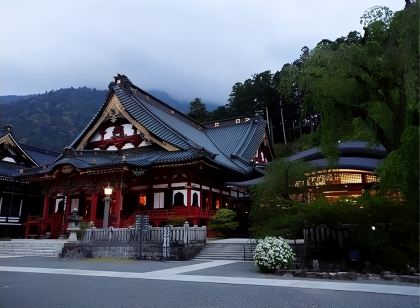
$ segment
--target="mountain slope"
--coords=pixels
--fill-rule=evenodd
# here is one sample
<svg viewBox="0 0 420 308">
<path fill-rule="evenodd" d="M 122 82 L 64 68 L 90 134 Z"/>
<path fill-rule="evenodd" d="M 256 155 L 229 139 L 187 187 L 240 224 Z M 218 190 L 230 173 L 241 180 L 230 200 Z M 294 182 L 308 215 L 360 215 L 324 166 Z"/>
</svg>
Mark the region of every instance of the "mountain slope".
<svg viewBox="0 0 420 308">
<path fill-rule="evenodd" d="M 104 102 L 106 91 L 87 88 L 74 88 L 62 89 L 22 98 L 12 103 L 0 104 L 0 122 L 2 126 L 8 123 L 12 124 L 14 128 L 14 134 L 20 142 L 57 151 L 61 151 L 64 147 L 69 145 L 73 139 L 77 136 L 98 109 L 100 105 Z"/>
<path fill-rule="evenodd" d="M 98 90 L 85 87 L 77 88 L 72 87 L 54 91 L 46 92 L 42 94 L 19 96 L 14 95 L 0 96 L 0 128 L 6 124 L 12 124 L 14 128 L 14 134 L 18 141 L 27 144 L 57 151 L 60 151 L 74 140 L 87 124 L 98 110 L 103 103 L 105 99 L 107 91 L 103 90 Z M 178 101 L 165 92 L 160 90 L 152 90 L 148 92 L 181 112 L 187 113 L 189 110 L 189 103 Z"/>
</svg>

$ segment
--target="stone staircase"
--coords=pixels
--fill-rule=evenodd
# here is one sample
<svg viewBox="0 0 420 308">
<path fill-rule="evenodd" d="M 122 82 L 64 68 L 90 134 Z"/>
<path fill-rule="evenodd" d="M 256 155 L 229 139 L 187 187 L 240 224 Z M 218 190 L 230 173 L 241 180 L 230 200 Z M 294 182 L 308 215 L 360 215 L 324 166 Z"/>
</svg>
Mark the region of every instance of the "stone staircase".
<svg viewBox="0 0 420 308">
<path fill-rule="evenodd" d="M 219 240 L 208 241 L 202 251 L 193 259 L 200 260 L 239 260 L 252 261 L 256 245 L 257 244 L 255 240 L 243 239 L 225 239 Z M 304 249 L 303 240 L 299 240 L 295 243 L 294 241 L 288 240 L 289 244 L 295 252 L 296 256 L 296 263 L 303 263 L 304 259 Z"/>
<path fill-rule="evenodd" d="M 208 240 L 205 246 L 198 256 L 194 259 L 201 260 L 199 259 L 212 260 L 252 260 L 256 244 L 254 240 L 252 240 L 252 246 L 249 239 L 243 239 L 239 238 L 237 239 L 231 238 L 233 239 L 212 240 Z"/>
<path fill-rule="evenodd" d="M 221 243 L 211 243 L 211 242 L 206 244 L 206 245 L 200 253 L 195 259 L 218 260 L 244 260 L 244 245 L 239 243 L 231 243 L 227 244 Z"/>
<path fill-rule="evenodd" d="M 57 257 L 61 251 L 67 239 L 63 240 L 45 239 L 14 239 L 10 241 L 0 241 L 0 256 L 36 256 L 53 257 Z"/>
</svg>

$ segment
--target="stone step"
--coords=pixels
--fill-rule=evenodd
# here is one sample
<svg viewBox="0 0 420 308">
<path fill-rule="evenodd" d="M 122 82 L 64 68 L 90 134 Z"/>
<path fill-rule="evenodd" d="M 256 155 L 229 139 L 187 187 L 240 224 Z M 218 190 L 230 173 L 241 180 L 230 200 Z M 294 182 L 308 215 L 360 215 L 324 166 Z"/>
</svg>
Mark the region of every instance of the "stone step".
<svg viewBox="0 0 420 308">
<path fill-rule="evenodd" d="M 237 257 L 204 257 L 198 256 L 193 259 L 198 260 L 233 260 L 244 261 L 243 258 Z"/>
<path fill-rule="evenodd" d="M 61 251 L 66 241 L 60 240 L 14 240 L 8 241 L 0 242 L 0 255 L 11 255 L 34 256 L 57 257 Z"/>
<path fill-rule="evenodd" d="M 206 245 L 200 253 L 195 259 L 200 259 L 200 260 L 204 259 L 213 260 L 244 260 L 244 243 L 207 243 Z M 255 248 L 255 245 L 252 246 L 253 250 L 250 245 L 245 245 L 245 259 L 248 260 L 252 259 L 253 252 Z"/>
<path fill-rule="evenodd" d="M 244 251 L 245 253 L 245 260 L 253 260 L 253 255 L 255 250 L 256 244 L 251 245 L 247 244 L 245 245 L 242 243 L 208 243 L 205 247 L 195 259 L 207 259 L 222 260 L 220 259 L 229 260 L 244 260 Z M 299 243 L 295 246 L 294 243 L 290 243 L 292 247 L 296 254 L 298 264 L 299 263 L 303 262 L 303 243 Z"/>
</svg>

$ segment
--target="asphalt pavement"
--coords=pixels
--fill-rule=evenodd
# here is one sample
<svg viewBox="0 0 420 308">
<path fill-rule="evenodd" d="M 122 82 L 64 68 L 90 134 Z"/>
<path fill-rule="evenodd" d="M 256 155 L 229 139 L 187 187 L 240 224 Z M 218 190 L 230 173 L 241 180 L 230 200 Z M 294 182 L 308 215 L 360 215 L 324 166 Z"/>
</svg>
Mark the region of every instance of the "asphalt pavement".
<svg viewBox="0 0 420 308">
<path fill-rule="evenodd" d="M 126 259 L 104 259 L 68 260 L 40 257 L 13 257 L 0 259 L 0 307 L 180 307 L 343 307 L 420 307 L 420 290 L 418 285 L 392 282 L 315 280 L 311 279 L 284 278 L 278 275 L 259 274 L 252 262 L 220 261 L 191 261 L 175 262 L 142 261 Z"/>
</svg>

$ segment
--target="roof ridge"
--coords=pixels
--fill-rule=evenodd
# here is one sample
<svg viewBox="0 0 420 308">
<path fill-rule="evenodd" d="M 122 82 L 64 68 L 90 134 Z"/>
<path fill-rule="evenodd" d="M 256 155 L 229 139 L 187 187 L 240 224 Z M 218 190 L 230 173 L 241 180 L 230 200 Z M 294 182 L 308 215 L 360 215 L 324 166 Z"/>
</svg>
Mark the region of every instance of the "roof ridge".
<svg viewBox="0 0 420 308">
<path fill-rule="evenodd" d="M 158 117 L 150 110 L 148 106 L 147 106 L 143 103 L 141 98 L 136 97 L 135 95 L 131 94 L 138 103 L 139 103 L 146 109 L 150 116 L 151 116 L 162 124 L 169 129 L 175 133 L 192 147 L 198 149 L 202 148 L 201 147 L 193 141 L 180 132 L 180 131 L 173 127 L 169 125 Z M 188 125 L 192 128 L 196 130 L 199 130 L 196 128 L 186 123 Z"/>
<path fill-rule="evenodd" d="M 192 122 L 202 127 L 203 127 L 203 125 L 194 119 L 188 116 L 184 113 L 180 111 L 176 108 L 153 95 L 143 89 L 132 83 L 130 79 L 124 75 L 119 75 L 115 77 L 116 79 L 120 78 L 125 79 L 128 81 L 130 87 L 131 87 L 139 91 L 143 94 L 151 98 L 160 104 L 164 106 L 172 111 L 172 110 L 178 114 L 181 118 L 186 119 L 190 122 Z M 124 84 L 124 81 L 120 83 Z"/>
</svg>

